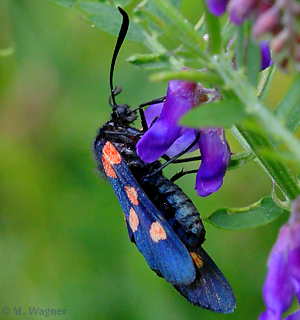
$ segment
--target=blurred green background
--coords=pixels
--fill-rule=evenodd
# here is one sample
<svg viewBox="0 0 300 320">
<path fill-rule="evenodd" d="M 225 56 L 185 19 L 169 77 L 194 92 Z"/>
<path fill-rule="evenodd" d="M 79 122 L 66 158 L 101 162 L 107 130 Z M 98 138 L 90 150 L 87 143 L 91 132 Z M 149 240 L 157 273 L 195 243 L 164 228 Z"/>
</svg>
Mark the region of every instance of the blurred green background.
<svg viewBox="0 0 300 320">
<path fill-rule="evenodd" d="M 142 256 L 129 240 L 120 206 L 109 184 L 101 179 L 97 173 L 91 151 L 92 142 L 98 128 L 109 119 L 110 109 L 108 104 L 109 90 L 108 78 L 110 61 L 116 38 L 92 27 L 81 18 L 78 12 L 66 9 L 46 0 L 0 0 L 0 178 L 0 293 L 0 319 L 16 319 L 12 309 L 21 307 L 25 315 L 21 319 L 44 318 L 44 316 L 29 316 L 28 307 L 66 309 L 64 319 L 173 319 L 255 319 L 264 308 L 261 293 L 266 271 L 266 265 L 269 252 L 277 236 L 278 228 L 288 218 L 284 216 L 267 226 L 245 231 L 226 231 L 217 229 L 206 223 L 207 240 L 204 246 L 227 277 L 236 293 L 237 310 L 231 315 L 220 315 L 192 306 L 174 290 L 172 286 L 156 276 L 148 267 Z M 251 163 L 238 170 L 228 172 L 221 191 L 203 200 L 195 195 L 193 177 L 184 177 L 178 183 L 193 200 L 203 218 L 219 207 L 247 205 L 270 192 L 271 188 L 270 180 L 256 163 Z M 161 95 L 166 91 L 166 83 L 152 83 L 147 80 L 151 72 L 142 71 L 126 62 L 126 58 L 137 52 L 148 52 L 142 45 L 126 41 L 118 59 L 115 75 L 115 83 L 123 86 L 123 94 L 117 97 L 119 102 L 126 102 L 133 106 Z M 272 89 L 268 102 L 270 106 L 277 102 L 290 82 L 280 74 L 280 83 Z M 197 12 L 194 1 L 184 1 L 183 13 L 197 22 Z M 228 136 L 233 152 L 239 148 L 233 138 Z M 4 315 L 1 310 L 5 307 L 10 308 L 10 314 Z M 167 175 L 182 168 L 167 168 Z"/>
</svg>

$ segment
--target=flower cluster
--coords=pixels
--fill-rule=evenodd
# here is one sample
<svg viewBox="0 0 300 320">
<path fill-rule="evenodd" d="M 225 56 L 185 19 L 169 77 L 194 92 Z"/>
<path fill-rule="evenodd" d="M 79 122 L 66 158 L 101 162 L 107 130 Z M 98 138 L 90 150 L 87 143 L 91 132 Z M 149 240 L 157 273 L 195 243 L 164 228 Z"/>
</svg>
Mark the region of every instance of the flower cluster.
<svg viewBox="0 0 300 320">
<path fill-rule="evenodd" d="M 216 16 L 220 16 L 227 10 L 231 21 L 235 24 L 240 25 L 250 16 L 254 20 L 254 24 L 252 30 L 253 35 L 258 38 L 266 34 L 272 35 L 271 48 L 274 53 L 274 57 L 282 68 L 286 68 L 289 58 L 292 58 L 300 67 L 300 38 L 299 21 L 297 21 L 300 15 L 300 4 L 295 0 L 290 0 L 286 1 L 282 0 L 206 0 L 207 6 L 209 11 Z"/>
<path fill-rule="evenodd" d="M 268 273 L 263 290 L 263 295 L 267 310 L 261 314 L 259 320 L 280 320 L 282 315 L 291 305 L 295 293 L 299 303 L 300 301 L 300 196 L 293 202 L 291 215 L 289 221 L 281 228 L 276 242 L 271 252 L 268 263 Z M 300 320 L 300 310 L 285 318 L 285 320 Z"/>
<path fill-rule="evenodd" d="M 180 118 L 193 107 L 208 101 L 207 91 L 204 87 L 192 82 L 175 80 L 169 82 L 166 98 L 164 103 L 150 106 L 145 112 L 147 122 L 150 127 L 137 144 L 137 153 L 143 161 L 150 163 L 156 160 L 163 155 L 173 156 L 191 145 L 195 141 L 198 131 L 200 134 L 196 146 L 188 151 L 193 151 L 199 147 L 202 161 L 197 174 L 195 189 L 200 196 L 207 196 L 216 191 L 221 187 L 225 173 L 230 161 L 231 153 L 229 146 L 225 138 L 225 134 L 223 128 L 202 128 L 198 130 L 184 128 L 178 125 Z"/>
</svg>

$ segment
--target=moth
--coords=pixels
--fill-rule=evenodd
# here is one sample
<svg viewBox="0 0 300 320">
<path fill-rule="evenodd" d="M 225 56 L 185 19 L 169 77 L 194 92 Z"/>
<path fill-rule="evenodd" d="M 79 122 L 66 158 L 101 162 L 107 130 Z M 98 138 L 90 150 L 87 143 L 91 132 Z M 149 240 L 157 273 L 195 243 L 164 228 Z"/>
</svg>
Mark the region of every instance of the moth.
<svg viewBox="0 0 300 320">
<path fill-rule="evenodd" d="M 134 109 L 130 109 L 128 105 L 118 105 L 115 100 L 115 96 L 121 92 L 120 88 L 113 89 L 113 73 L 116 59 L 129 27 L 129 19 L 127 13 L 119 7 L 118 8 L 123 17 L 123 21 L 113 56 L 110 71 L 110 85 L 111 91 L 110 104 L 112 108 L 111 119 L 100 128 L 93 144 L 93 152 L 100 171 L 109 181 L 123 210 L 130 240 L 135 244 L 146 260 L 149 266 L 158 276 L 162 277 L 174 286 L 176 290 L 192 304 L 219 313 L 232 313 L 236 305 L 233 290 L 223 274 L 202 247 L 205 237 L 205 230 L 198 211 L 189 198 L 175 183 L 163 175 L 160 161 L 146 163 L 137 155 L 136 144 L 147 129 L 143 108 L 149 105 L 163 101 L 164 97 L 147 102 Z M 139 130 L 132 125 L 137 118 L 137 111 L 140 112 L 143 130 Z"/>
</svg>

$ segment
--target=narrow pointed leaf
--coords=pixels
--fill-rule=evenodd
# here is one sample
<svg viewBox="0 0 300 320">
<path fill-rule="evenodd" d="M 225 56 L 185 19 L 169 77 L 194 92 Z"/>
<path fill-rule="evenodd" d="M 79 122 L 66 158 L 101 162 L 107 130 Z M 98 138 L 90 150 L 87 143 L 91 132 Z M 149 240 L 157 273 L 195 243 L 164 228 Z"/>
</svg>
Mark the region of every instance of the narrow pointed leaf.
<svg viewBox="0 0 300 320">
<path fill-rule="evenodd" d="M 255 154 L 250 150 L 252 149 L 248 149 L 238 153 L 234 154 L 231 155 L 231 158 L 230 163 L 227 169 L 227 171 L 231 170 L 236 169 L 253 160 L 256 158 Z"/>
<path fill-rule="evenodd" d="M 139 67 L 147 69 L 162 68 L 171 68 L 172 64 L 170 62 L 170 58 L 168 54 L 166 53 L 153 53 L 151 54 L 136 54 L 127 59 L 127 61 Z"/>
<path fill-rule="evenodd" d="M 236 63 L 239 68 L 243 67 L 244 65 L 245 59 L 244 54 L 245 56 L 244 35 L 244 24 L 240 25 L 242 26 L 237 27 L 237 32 L 236 51 Z"/>
<path fill-rule="evenodd" d="M 217 17 L 213 15 L 208 11 L 206 6 L 204 6 L 205 10 L 205 19 L 208 33 L 209 37 L 209 47 L 211 54 L 219 54 L 221 50 L 222 42 L 220 27 L 220 19 Z"/>
<path fill-rule="evenodd" d="M 300 85 L 300 76 L 298 75 L 287 93 L 277 106 L 274 112 L 275 114 L 281 121 L 291 132 L 295 132 L 299 125 L 300 121 L 300 89 L 299 91 Z"/>
<path fill-rule="evenodd" d="M 259 44 L 252 41 L 251 36 L 248 40 L 247 52 L 246 61 L 246 74 L 248 78 L 249 83 L 254 87 L 256 87 L 258 82 L 258 78 L 260 70 L 261 62 L 260 49 Z"/>
<path fill-rule="evenodd" d="M 261 74 L 261 79 L 258 88 L 258 96 L 261 101 L 264 101 L 266 97 L 272 82 L 274 74 L 275 74 L 276 67 L 273 65 L 268 68 L 262 71 Z"/>
<path fill-rule="evenodd" d="M 150 76 L 150 80 L 155 81 L 168 81 L 174 79 L 181 80 L 185 80 L 195 82 L 200 82 L 203 84 L 207 83 L 211 85 L 218 85 L 223 84 L 223 82 L 219 75 L 213 72 L 201 72 L 193 70 L 182 70 L 178 71 L 167 71 L 154 74 Z"/>
<path fill-rule="evenodd" d="M 119 32 L 120 26 L 122 22 L 122 18 L 117 8 L 103 3 L 86 1 L 81 1 L 76 4 L 76 7 L 88 14 L 85 18 L 88 21 L 99 28 L 109 33 L 117 36 Z M 139 25 L 132 21 L 131 20 L 126 38 L 126 39 L 137 42 L 142 42 L 146 40 L 144 33 L 143 28 Z"/>
<path fill-rule="evenodd" d="M 247 117 L 247 113 L 244 110 L 242 105 L 240 101 L 234 100 L 222 100 L 202 105 L 198 107 L 194 108 L 187 114 L 182 118 L 181 125 L 195 128 L 206 127 L 219 127 L 230 128 L 232 125 L 240 123 Z"/>
</svg>

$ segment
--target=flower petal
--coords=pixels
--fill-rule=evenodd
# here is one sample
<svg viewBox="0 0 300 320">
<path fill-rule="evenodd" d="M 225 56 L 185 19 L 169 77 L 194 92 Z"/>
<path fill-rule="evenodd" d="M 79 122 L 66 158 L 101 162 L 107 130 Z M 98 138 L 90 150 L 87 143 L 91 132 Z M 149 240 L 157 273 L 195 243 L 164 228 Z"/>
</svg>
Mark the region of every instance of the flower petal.
<svg viewBox="0 0 300 320">
<path fill-rule="evenodd" d="M 136 148 L 138 156 L 145 162 L 150 163 L 155 161 L 164 154 L 177 139 L 181 129 L 180 127 L 174 125 L 170 125 L 168 122 L 158 119 L 146 133 L 142 137 L 137 144 Z"/>
<path fill-rule="evenodd" d="M 268 41 L 264 41 L 266 40 L 262 41 L 261 41 L 259 45 L 260 45 L 261 55 L 261 70 L 263 70 L 267 68 L 273 64 L 273 60 L 271 59 L 271 55 L 269 47 L 269 45 Z"/>
<path fill-rule="evenodd" d="M 210 128 L 208 129 L 202 129 L 200 134 L 199 143 L 201 154 L 202 159 L 200 167 L 197 174 L 195 188 L 199 196 L 205 197 L 218 190 L 221 186 L 223 182 L 223 178 L 230 161 L 231 155 L 230 148 L 226 140 L 224 130 L 220 128 Z"/>
<path fill-rule="evenodd" d="M 266 310 L 266 311 L 262 313 L 259 317 L 259 320 L 281 320 L 281 316 L 279 315 L 274 314 L 272 311 L 268 310 Z"/>
<path fill-rule="evenodd" d="M 194 106 L 197 105 L 200 99 L 198 89 L 197 83 L 185 81 L 174 80 L 169 82 L 166 98 L 161 114 L 161 119 L 165 120 L 173 124 L 177 124 L 181 117 L 187 112 Z"/>
<path fill-rule="evenodd" d="M 207 7 L 209 12 L 212 14 L 216 16 L 221 16 L 226 10 L 227 4 L 229 0 L 206 0 Z"/>
<path fill-rule="evenodd" d="M 292 302 L 294 293 L 293 284 L 291 280 L 291 275 L 289 267 L 289 261 L 287 251 L 289 245 L 290 233 L 290 228 L 288 225 L 284 225 L 280 230 L 277 240 L 271 252 L 268 263 L 268 272 L 266 280 L 264 286 L 263 291 L 263 295 L 266 306 L 268 311 L 277 316 L 281 317 L 282 313 L 286 311 L 290 306 Z"/>
<path fill-rule="evenodd" d="M 152 123 L 155 119 L 155 118 L 160 117 L 161 112 L 164 104 L 164 102 L 162 102 L 160 103 L 151 105 L 146 109 L 145 109 L 144 113 L 148 127 L 150 127 Z"/>
<path fill-rule="evenodd" d="M 167 151 L 166 154 L 167 155 L 170 157 L 172 157 L 178 154 L 183 150 L 190 146 L 195 140 L 196 136 L 195 131 L 194 129 L 185 129 L 185 131 L 172 145 Z M 189 150 L 189 152 L 190 152 L 194 151 L 199 148 L 198 144 L 197 143 L 194 147 Z M 182 133 L 183 129 L 181 132 Z"/>
<path fill-rule="evenodd" d="M 230 15 L 230 19 L 234 24 L 238 25 L 242 24 L 252 11 L 253 8 L 257 2 L 257 0 L 231 0 L 228 6 L 228 10 Z"/>
<path fill-rule="evenodd" d="M 150 163 L 156 160 L 169 150 L 169 155 L 174 155 L 178 153 L 191 144 L 194 140 L 191 131 L 176 125 L 182 116 L 201 101 L 201 95 L 200 86 L 196 83 L 185 81 L 174 80 L 169 82 L 166 98 L 161 110 L 161 104 L 157 104 L 149 107 L 145 110 L 145 114 L 147 123 L 150 126 L 157 116 L 157 112 L 161 111 L 160 116 L 159 117 L 142 137 L 137 144 L 137 153 L 143 161 Z M 180 139 L 174 147 L 170 148 L 177 139 L 181 137 L 184 133 L 189 131 L 185 136 Z"/>
</svg>

